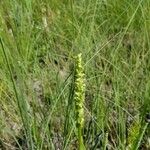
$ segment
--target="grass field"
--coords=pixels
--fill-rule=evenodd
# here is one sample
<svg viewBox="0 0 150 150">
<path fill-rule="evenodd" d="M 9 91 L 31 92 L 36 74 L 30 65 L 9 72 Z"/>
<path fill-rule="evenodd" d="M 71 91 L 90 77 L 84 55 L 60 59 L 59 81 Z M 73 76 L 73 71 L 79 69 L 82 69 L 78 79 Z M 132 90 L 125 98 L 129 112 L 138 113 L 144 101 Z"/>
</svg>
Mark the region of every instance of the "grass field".
<svg viewBox="0 0 150 150">
<path fill-rule="evenodd" d="M 150 47 L 150 0 L 1 0 L 0 3 L 0 149 L 5 150 L 86 150 L 150 150 Z M 74 81 L 75 77 L 75 67 L 77 63 L 76 56 L 82 52 L 82 62 L 80 68 L 84 70 L 84 79 L 80 82 L 80 86 Z M 83 112 L 84 118 L 80 116 L 76 106 L 75 90 L 82 91 L 79 95 L 84 103 L 81 107 Z M 78 113 L 84 123 L 80 126 L 77 125 Z M 82 134 L 77 134 L 80 127 Z M 80 138 L 84 139 L 81 147 Z M 82 89 L 82 84 L 85 84 L 85 89 Z"/>
</svg>

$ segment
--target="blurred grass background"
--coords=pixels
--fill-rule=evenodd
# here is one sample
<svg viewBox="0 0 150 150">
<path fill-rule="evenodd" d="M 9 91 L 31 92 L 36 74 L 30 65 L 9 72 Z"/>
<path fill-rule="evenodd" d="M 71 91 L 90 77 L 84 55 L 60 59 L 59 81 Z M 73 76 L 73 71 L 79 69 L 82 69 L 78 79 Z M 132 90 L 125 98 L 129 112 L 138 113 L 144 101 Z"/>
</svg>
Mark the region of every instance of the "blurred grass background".
<svg viewBox="0 0 150 150">
<path fill-rule="evenodd" d="M 150 111 L 150 40 L 150 0 L 144 0 L 75 0 L 6 0 L 0 2 L 0 36 L 1 40 L 0 53 L 0 145 L 1 149 L 24 149 L 36 149 L 40 150 L 53 149 L 77 149 L 78 145 L 76 137 L 76 130 L 74 112 L 72 72 L 72 67 L 74 63 L 74 56 L 81 52 L 83 57 L 83 62 L 85 70 L 86 80 L 85 114 L 84 141 L 86 148 L 91 150 L 100 149 L 122 150 L 129 149 L 141 149 L 145 150 L 150 148 L 150 129 L 145 117 Z"/>
</svg>

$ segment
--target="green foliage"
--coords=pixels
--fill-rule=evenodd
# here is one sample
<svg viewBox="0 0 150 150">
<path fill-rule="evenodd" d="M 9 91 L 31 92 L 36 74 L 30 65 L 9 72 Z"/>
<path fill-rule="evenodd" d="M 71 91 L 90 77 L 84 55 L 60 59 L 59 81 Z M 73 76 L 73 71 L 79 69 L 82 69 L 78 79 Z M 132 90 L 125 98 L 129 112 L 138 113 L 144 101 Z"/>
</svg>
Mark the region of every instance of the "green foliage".
<svg viewBox="0 0 150 150">
<path fill-rule="evenodd" d="M 128 148 L 133 149 L 149 149 L 148 144 L 150 132 L 149 125 L 146 121 L 145 116 L 150 113 L 150 86 L 149 82 L 150 70 L 150 13 L 150 0 L 56 0 L 4 0 L 0 2 L 0 36 L 1 40 L 0 49 L 0 131 L 0 149 L 35 149 L 39 150 L 46 149 L 62 149 L 67 150 L 76 149 L 79 145 L 77 134 L 77 127 L 82 130 L 81 136 L 87 149 L 115 149 L 123 150 Z M 75 68 L 71 68 L 74 61 L 74 56 L 77 56 Z M 84 73 L 86 76 L 86 90 L 84 86 Z M 74 77 L 75 70 L 75 82 L 70 79 Z M 82 53 L 82 65 L 81 58 L 80 53 Z"/>
</svg>

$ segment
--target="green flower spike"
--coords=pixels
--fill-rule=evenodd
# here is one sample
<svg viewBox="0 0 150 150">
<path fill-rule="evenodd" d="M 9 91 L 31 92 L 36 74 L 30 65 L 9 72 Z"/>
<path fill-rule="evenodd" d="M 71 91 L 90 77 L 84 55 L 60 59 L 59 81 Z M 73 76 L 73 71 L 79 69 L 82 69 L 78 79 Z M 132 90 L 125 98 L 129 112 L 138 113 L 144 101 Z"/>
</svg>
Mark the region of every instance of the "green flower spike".
<svg viewBox="0 0 150 150">
<path fill-rule="evenodd" d="M 83 108 L 85 96 L 85 85 L 84 81 L 85 82 L 84 78 L 85 74 L 83 72 L 84 70 L 82 64 L 82 60 L 81 53 L 76 57 L 75 70 L 75 78 L 74 95 L 75 104 L 76 114 L 76 124 L 78 132 L 79 148 L 79 150 L 84 150 L 85 148 L 83 143 L 83 139 L 82 132 L 84 125 L 84 108 Z"/>
</svg>

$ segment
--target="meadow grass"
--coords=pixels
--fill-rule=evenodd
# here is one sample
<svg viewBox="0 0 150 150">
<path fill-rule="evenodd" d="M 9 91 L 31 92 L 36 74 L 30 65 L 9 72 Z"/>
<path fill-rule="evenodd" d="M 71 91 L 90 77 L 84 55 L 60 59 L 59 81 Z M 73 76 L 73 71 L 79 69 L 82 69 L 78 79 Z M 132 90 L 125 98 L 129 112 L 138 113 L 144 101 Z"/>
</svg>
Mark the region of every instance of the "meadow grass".
<svg viewBox="0 0 150 150">
<path fill-rule="evenodd" d="M 82 136 L 85 149 L 94 150 L 98 149 L 109 150 L 146 150 L 150 149 L 150 128 L 149 124 L 150 102 L 150 25 L 150 0 L 49 0 L 6 0 L 0 2 L 0 149 L 13 150 L 19 149 L 38 150 L 46 150 L 61 149 L 65 150 L 80 149 L 80 144 L 77 137 L 78 126 L 76 126 L 77 118 L 77 112 L 74 93 L 76 88 L 75 78 L 74 74 L 76 63 L 74 59 L 81 52 L 85 78 L 85 95 L 83 108 L 84 110 L 84 123 Z"/>
</svg>

